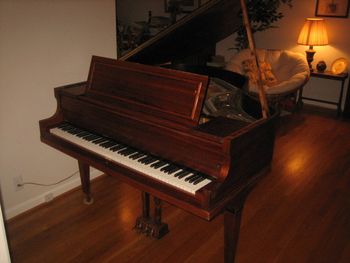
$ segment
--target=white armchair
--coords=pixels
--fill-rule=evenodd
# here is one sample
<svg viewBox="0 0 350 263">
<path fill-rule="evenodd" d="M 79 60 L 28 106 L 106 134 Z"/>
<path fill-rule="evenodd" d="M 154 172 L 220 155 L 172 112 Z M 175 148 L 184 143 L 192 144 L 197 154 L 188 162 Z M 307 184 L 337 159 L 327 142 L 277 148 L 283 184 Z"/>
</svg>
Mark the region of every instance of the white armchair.
<svg viewBox="0 0 350 263">
<path fill-rule="evenodd" d="M 300 102 L 303 87 L 309 79 L 310 73 L 308 64 L 304 55 L 295 52 L 283 50 L 272 50 L 258 49 L 257 53 L 259 61 L 267 64 L 270 70 L 270 75 L 272 69 L 272 74 L 273 81 L 267 81 L 263 86 L 269 102 L 275 104 L 287 97 L 293 97 L 295 103 L 298 96 Z M 247 89 L 250 94 L 254 95 L 258 95 L 258 88 L 255 81 L 253 81 L 251 76 L 247 73 L 244 61 L 251 59 L 250 50 L 245 49 L 233 56 L 226 66 L 226 69 L 232 71 L 248 76 L 249 80 Z"/>
</svg>

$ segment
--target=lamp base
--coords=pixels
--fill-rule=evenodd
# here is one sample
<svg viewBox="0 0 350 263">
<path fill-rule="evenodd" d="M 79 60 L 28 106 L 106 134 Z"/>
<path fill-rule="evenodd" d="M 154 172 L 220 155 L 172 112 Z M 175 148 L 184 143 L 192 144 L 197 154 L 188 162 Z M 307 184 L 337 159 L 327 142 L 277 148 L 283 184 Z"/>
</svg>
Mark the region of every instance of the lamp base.
<svg viewBox="0 0 350 263">
<path fill-rule="evenodd" d="M 310 72 L 313 72 L 312 64 L 311 64 L 313 60 L 314 56 L 314 55 L 316 52 L 312 47 L 311 45 L 309 49 L 304 52 L 306 52 L 306 56 L 309 67 Z"/>
</svg>

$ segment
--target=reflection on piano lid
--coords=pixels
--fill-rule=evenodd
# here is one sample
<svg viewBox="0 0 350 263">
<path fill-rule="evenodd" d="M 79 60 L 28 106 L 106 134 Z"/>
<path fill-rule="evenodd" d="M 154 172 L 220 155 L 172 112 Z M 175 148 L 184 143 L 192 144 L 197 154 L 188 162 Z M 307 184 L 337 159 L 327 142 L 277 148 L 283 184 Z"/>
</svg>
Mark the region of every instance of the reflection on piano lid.
<svg viewBox="0 0 350 263">
<path fill-rule="evenodd" d="M 209 84 L 208 90 L 203 109 L 203 113 L 209 116 L 215 116 L 213 117 L 223 116 L 231 119 L 235 119 L 246 122 L 251 123 L 257 119 L 248 114 L 243 107 L 243 95 L 248 96 L 243 90 L 238 88 L 231 84 L 221 79 L 217 78 L 211 78 Z"/>
<path fill-rule="evenodd" d="M 143 63 L 144 64 L 162 64 L 172 62 L 180 62 L 190 61 L 191 65 L 199 63 L 203 64 L 207 61 L 198 61 L 203 57 L 207 58 L 214 55 L 216 43 L 234 33 L 242 23 L 241 18 L 239 14 L 240 10 L 240 5 L 239 0 L 210 0 L 203 4 L 195 10 L 142 44 L 119 58 L 121 60 Z"/>
</svg>

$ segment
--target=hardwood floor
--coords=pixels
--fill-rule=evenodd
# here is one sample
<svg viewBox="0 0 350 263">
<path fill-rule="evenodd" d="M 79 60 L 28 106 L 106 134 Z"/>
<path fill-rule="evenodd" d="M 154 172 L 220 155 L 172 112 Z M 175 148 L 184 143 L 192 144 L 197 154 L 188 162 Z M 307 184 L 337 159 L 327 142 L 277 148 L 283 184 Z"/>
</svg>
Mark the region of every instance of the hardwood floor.
<svg viewBox="0 0 350 263">
<path fill-rule="evenodd" d="M 244 208 L 237 257 L 237 263 L 345 263 L 350 262 L 350 122 L 304 113 L 281 117 L 278 126 L 278 132 L 271 172 L 265 177 L 249 196 Z M 93 205 L 87 206 L 82 203 L 82 192 L 75 191 L 55 200 L 47 205 L 23 216 L 18 217 L 7 224 L 10 244 L 14 263 L 95 262 L 141 263 L 146 262 L 166 262 L 209 263 L 223 262 L 223 217 L 219 216 L 211 222 L 207 222 L 165 203 L 163 220 L 169 224 L 170 233 L 160 240 L 155 240 L 139 234 L 132 230 L 136 218 L 140 213 L 140 195 L 138 191 L 118 181 L 118 179 L 107 176 L 94 182 L 92 186 L 95 201 Z"/>
</svg>

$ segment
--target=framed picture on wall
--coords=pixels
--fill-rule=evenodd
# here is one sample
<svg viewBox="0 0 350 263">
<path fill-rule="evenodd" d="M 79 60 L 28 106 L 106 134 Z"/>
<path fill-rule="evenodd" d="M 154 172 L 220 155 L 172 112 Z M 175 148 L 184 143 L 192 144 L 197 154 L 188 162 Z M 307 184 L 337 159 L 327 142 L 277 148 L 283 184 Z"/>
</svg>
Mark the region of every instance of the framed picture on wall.
<svg viewBox="0 0 350 263">
<path fill-rule="evenodd" d="M 164 0 L 165 4 L 165 12 L 170 13 L 174 12 L 179 13 L 189 13 L 191 12 L 200 6 L 201 2 L 201 0 Z"/>
<path fill-rule="evenodd" d="M 329 17 L 333 17 L 344 18 L 348 17 L 349 5 L 350 0 L 317 0 L 315 14 L 316 16 Z"/>
</svg>

